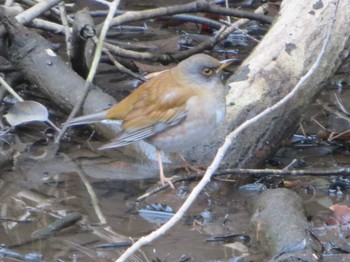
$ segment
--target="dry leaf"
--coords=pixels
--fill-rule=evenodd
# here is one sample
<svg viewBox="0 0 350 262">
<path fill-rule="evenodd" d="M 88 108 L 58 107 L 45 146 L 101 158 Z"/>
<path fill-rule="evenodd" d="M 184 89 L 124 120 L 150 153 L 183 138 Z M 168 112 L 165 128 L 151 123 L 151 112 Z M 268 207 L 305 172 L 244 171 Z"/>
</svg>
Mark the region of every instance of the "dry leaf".
<svg viewBox="0 0 350 262">
<path fill-rule="evenodd" d="M 6 115 L 4 115 L 5 118 L 8 123 L 12 126 L 16 126 L 18 125 L 36 121 L 43 122 L 49 121 L 48 120 L 48 111 L 46 107 L 39 103 L 35 101 L 23 101 L 17 103 L 11 107 L 11 108 Z"/>
</svg>

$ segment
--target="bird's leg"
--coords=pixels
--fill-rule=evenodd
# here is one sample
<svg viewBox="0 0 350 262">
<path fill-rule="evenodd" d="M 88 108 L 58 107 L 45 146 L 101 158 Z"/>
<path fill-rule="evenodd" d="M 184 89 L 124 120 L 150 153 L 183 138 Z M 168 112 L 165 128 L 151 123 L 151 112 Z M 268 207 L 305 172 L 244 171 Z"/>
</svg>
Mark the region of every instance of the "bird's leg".
<svg viewBox="0 0 350 262">
<path fill-rule="evenodd" d="M 184 164 L 180 167 L 183 168 L 189 173 L 192 171 L 198 173 L 202 173 L 205 169 L 206 168 L 194 166 L 188 163 L 184 157 L 183 157 L 181 153 L 177 152 L 178 155 L 181 159 L 183 163 Z"/>
<path fill-rule="evenodd" d="M 165 177 L 163 169 L 162 158 L 161 159 L 161 154 L 160 150 L 157 149 L 157 155 L 159 167 L 160 175 L 160 180 L 162 185 L 165 185 L 163 184 L 168 183 L 171 188 L 174 189 L 175 189 L 175 188 L 172 182 L 171 183 L 171 178 L 169 178 Z"/>
</svg>

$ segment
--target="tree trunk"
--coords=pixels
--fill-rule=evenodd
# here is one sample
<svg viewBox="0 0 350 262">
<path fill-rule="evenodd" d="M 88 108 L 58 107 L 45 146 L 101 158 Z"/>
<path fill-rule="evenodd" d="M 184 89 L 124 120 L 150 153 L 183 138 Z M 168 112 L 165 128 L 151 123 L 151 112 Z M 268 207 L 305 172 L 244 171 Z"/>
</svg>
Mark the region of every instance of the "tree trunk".
<svg viewBox="0 0 350 262">
<path fill-rule="evenodd" d="M 297 0 L 284 0 L 279 16 L 265 37 L 229 80 L 230 90 L 227 96 L 227 115 L 226 120 L 227 132 L 231 131 L 244 121 L 254 116 L 279 101 L 298 85 L 298 90 L 281 106 L 272 110 L 264 117 L 255 122 L 237 136 L 225 160 L 230 166 L 247 167 L 254 167 L 261 166 L 275 151 L 284 139 L 288 139 L 296 129 L 300 120 L 301 116 L 313 100 L 316 94 L 326 85 L 328 80 L 335 72 L 345 58 L 349 55 L 350 41 L 349 19 L 350 15 L 350 0 L 309 1 Z"/>
</svg>

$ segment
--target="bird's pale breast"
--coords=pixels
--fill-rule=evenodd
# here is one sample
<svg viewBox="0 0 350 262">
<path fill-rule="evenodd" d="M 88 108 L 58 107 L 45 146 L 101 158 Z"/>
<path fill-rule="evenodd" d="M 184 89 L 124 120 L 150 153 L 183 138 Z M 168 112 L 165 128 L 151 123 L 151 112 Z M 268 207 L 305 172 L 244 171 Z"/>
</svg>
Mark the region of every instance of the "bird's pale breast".
<svg viewBox="0 0 350 262">
<path fill-rule="evenodd" d="M 149 138 L 147 141 L 159 149 L 166 152 L 176 152 L 187 149 L 200 143 L 214 133 L 217 126 L 222 121 L 225 114 L 225 107 L 224 98 L 220 99 L 210 91 L 204 96 L 195 96 L 189 99 L 187 103 L 187 111 L 188 113 L 186 119 L 179 124 Z"/>
</svg>

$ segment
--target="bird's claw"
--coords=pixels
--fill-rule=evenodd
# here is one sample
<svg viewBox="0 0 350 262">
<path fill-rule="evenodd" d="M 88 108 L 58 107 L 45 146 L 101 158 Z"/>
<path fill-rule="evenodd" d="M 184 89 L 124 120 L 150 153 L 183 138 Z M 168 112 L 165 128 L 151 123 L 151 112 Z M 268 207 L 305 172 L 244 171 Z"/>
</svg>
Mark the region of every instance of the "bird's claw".
<svg viewBox="0 0 350 262">
<path fill-rule="evenodd" d="M 171 180 L 172 180 L 172 178 L 162 177 L 161 177 L 160 181 L 163 186 L 167 183 L 167 185 L 168 183 L 170 187 L 175 190 L 175 188 Z"/>
</svg>

